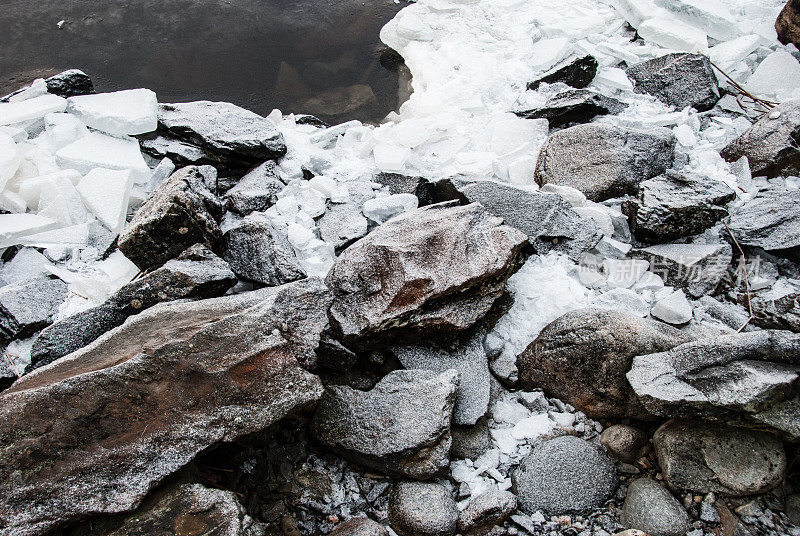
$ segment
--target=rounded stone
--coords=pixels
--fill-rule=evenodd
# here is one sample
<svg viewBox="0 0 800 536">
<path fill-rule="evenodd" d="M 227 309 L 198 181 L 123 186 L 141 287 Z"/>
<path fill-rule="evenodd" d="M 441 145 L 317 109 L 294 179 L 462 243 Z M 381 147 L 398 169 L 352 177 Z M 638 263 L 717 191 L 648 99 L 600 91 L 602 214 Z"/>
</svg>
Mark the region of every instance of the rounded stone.
<svg viewBox="0 0 800 536">
<path fill-rule="evenodd" d="M 690 520 L 686 511 L 674 496 L 667 490 L 655 481 L 649 478 L 641 478 L 634 481 L 629 485 L 626 499 L 623 505 L 620 521 L 626 528 L 642 530 L 651 536 L 683 536 L 689 529 Z"/>
<path fill-rule="evenodd" d="M 448 490 L 440 484 L 419 482 L 399 482 L 394 487 L 389 499 L 388 508 L 388 515 L 391 528 L 400 536 L 452 536 L 456 532 L 458 516 L 458 510 L 455 502 Z"/>
<path fill-rule="evenodd" d="M 388 530 L 382 525 L 366 517 L 356 517 L 337 525 L 335 529 L 330 532 L 329 536 L 388 536 Z"/>
<path fill-rule="evenodd" d="M 800 494 L 795 494 L 787 497 L 786 501 L 785 512 L 790 521 L 794 524 L 800 526 Z"/>
<path fill-rule="evenodd" d="M 617 485 L 617 476 L 613 462 L 600 447 L 573 436 L 563 436 L 548 441 L 537 447 L 521 462 L 519 467 L 511 476 L 521 509 L 530 514 L 541 511 L 547 515 L 557 515 L 569 513 L 583 513 L 599 507 L 613 494 Z"/>
<path fill-rule="evenodd" d="M 628 425 L 619 424 L 613 425 L 603 431 L 600 438 L 601 443 L 612 457 L 623 462 L 629 463 L 633 463 L 641 457 L 644 453 L 648 444 L 648 437 L 642 430 Z"/>
<path fill-rule="evenodd" d="M 511 516 L 517 507 L 517 500 L 514 494 L 507 491 L 492 490 L 475 497 L 459 515 L 458 522 L 458 531 L 467 534 L 501 524 Z"/>
</svg>

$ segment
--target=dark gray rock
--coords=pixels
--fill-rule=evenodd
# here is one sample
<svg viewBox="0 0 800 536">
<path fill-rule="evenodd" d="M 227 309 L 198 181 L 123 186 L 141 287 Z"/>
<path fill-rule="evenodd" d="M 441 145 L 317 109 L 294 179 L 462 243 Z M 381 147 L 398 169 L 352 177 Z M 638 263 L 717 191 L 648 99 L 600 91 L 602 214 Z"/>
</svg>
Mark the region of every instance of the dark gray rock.
<svg viewBox="0 0 800 536">
<path fill-rule="evenodd" d="M 515 495 L 507 491 L 491 490 L 472 499 L 464 510 L 460 512 L 458 519 L 458 529 L 460 533 L 467 535 L 474 535 L 483 533 L 495 525 L 500 525 L 510 517 L 517 508 L 517 500 Z"/>
<path fill-rule="evenodd" d="M 668 171 L 665 175 L 644 181 L 640 185 L 636 199 L 622 203 L 623 212 L 628 216 L 630 229 L 638 240 L 648 243 L 661 243 L 692 235 L 700 234 L 729 214 L 724 206 L 735 198 L 735 192 L 725 184 L 713 179 L 694 174 L 677 173 Z"/>
<path fill-rule="evenodd" d="M 634 91 L 638 93 L 649 94 L 663 102 L 680 110 L 690 106 L 701 112 L 709 110 L 714 107 L 721 96 L 715 73 L 708 57 L 702 54 L 680 53 L 671 53 L 629 67 L 626 72 L 628 76 L 634 83 Z"/>
<path fill-rule="evenodd" d="M 512 481 L 521 509 L 530 515 L 540 510 L 546 515 L 558 515 L 572 513 L 587 513 L 600 506 L 612 496 L 617 486 L 616 470 L 612 461 L 599 447 L 582 439 L 572 436 L 562 436 L 545 442 L 535 448 L 520 464 L 518 468 L 512 475 Z"/>
<path fill-rule="evenodd" d="M 649 441 L 648 435 L 640 429 L 629 425 L 621 424 L 615 424 L 603 430 L 600 439 L 601 444 L 605 447 L 611 456 L 616 459 L 626 463 L 632 464 L 638 460 L 645 454 Z"/>
<path fill-rule="evenodd" d="M 410 176 L 399 174 L 382 172 L 375 175 L 373 181 L 387 187 L 390 194 L 395 194 L 410 193 L 416 195 L 420 200 L 420 207 L 434 202 L 429 198 L 430 184 L 428 180 L 422 177 Z"/>
<path fill-rule="evenodd" d="M 648 413 L 643 407 L 630 387 L 625 376 L 630 369 L 634 356 L 667 350 L 686 342 L 690 339 L 680 331 L 665 324 L 622 312 L 597 309 L 583 309 L 570 312 L 560 317 L 544 328 L 535 341 L 518 356 L 519 386 L 525 390 L 542 389 L 549 395 L 569 403 L 595 418 L 647 417 Z"/>
<path fill-rule="evenodd" d="M 452 536 L 456 532 L 458 516 L 458 510 L 455 502 L 446 488 L 440 484 L 416 482 L 398 482 L 394 487 L 388 503 L 388 514 L 391 527 L 400 536 Z"/>
<path fill-rule="evenodd" d="M 90 77 L 80 70 L 72 69 L 47 78 L 46 83 L 48 92 L 65 98 L 94 93 L 94 87 Z"/>
<path fill-rule="evenodd" d="M 800 213 L 797 209 L 800 204 L 800 191 L 773 187 L 759 192 L 750 200 L 733 211 L 729 226 L 740 245 L 759 247 L 765 250 L 779 252 L 800 246 Z"/>
<path fill-rule="evenodd" d="M 640 182 L 662 174 L 673 165 L 675 138 L 671 131 L 661 128 L 653 128 L 646 131 L 599 124 L 585 124 L 564 129 L 550 136 L 540 153 L 534 178 L 539 185 L 550 184 L 570 186 L 583 192 L 590 200 L 599 201 L 628 194 L 635 194 Z"/>
<path fill-rule="evenodd" d="M 293 249 L 285 233 L 275 228 L 268 222 L 255 219 L 246 219 L 238 226 L 225 233 L 224 238 L 223 258 L 228 262 L 232 270 L 239 278 L 270 286 L 276 286 L 304 278 L 305 274 L 300 268 Z"/>
<path fill-rule="evenodd" d="M 143 270 L 160 266 L 195 244 L 203 244 L 213 251 L 219 251 L 222 241 L 222 233 L 218 224 L 223 212 L 222 203 L 206 186 L 202 167 L 189 166 L 176 172 L 156 189 L 119 235 L 118 246 L 125 256 Z"/>
<path fill-rule="evenodd" d="M 780 329 L 789 330 L 797 333 L 800 332 L 800 293 L 793 292 L 776 298 L 767 297 L 756 293 L 751 295 L 751 302 L 753 313 L 752 324 L 765 329 Z M 743 296 L 740 301 L 747 303 L 747 297 Z"/>
<path fill-rule="evenodd" d="M 18 378 L 22 374 L 22 370 L 14 363 L 12 356 L 7 355 L 4 346 L 0 344 L 0 392 L 10 387 Z"/>
<path fill-rule="evenodd" d="M 469 459 L 474 460 L 484 454 L 492 445 L 487 418 L 481 418 L 472 426 L 459 426 L 455 425 L 451 426 L 452 442 L 451 454 L 453 459 Z"/>
<path fill-rule="evenodd" d="M 753 175 L 771 177 L 795 175 L 800 171 L 800 153 L 797 149 L 800 138 L 800 100 L 790 100 L 775 107 L 735 140 L 726 146 L 720 153 L 725 160 L 733 162 L 746 155 Z"/>
<path fill-rule="evenodd" d="M 622 102 L 595 92 L 583 89 L 578 89 L 560 93 L 550 98 L 543 107 L 531 110 L 514 112 L 519 116 L 528 119 L 534 119 L 543 118 L 548 120 L 550 128 L 557 128 L 572 123 L 587 123 L 597 116 L 619 113 L 627 106 Z"/>
<path fill-rule="evenodd" d="M 156 132 L 138 136 L 142 152 L 158 160 L 168 158 L 172 161 L 179 167 L 195 165 L 212 165 L 220 167 L 220 162 L 213 158 L 213 156 L 201 148 L 184 141 L 174 139 Z"/>
<path fill-rule="evenodd" d="M 782 442 L 772 434 L 717 424 L 687 420 L 672 420 L 659 427 L 653 438 L 653 443 L 665 481 L 675 491 L 687 490 L 703 494 L 712 492 L 718 495 L 745 496 L 763 494 L 780 484 L 784 479 L 786 471 L 786 455 Z"/>
<path fill-rule="evenodd" d="M 277 195 L 286 185 L 279 177 L 275 170 L 275 162 L 268 161 L 246 174 L 241 180 L 226 193 L 225 198 L 228 209 L 242 215 L 248 214 L 254 211 L 264 211 L 277 201 Z"/>
<path fill-rule="evenodd" d="M 37 331 L 52 323 L 53 316 L 57 311 L 60 304 L 67 298 L 68 285 L 59 279 L 37 278 L 28 282 L 0 287 L 0 342 L 26 338 L 32 335 Z"/>
<path fill-rule="evenodd" d="M 629 484 L 620 519 L 621 524 L 629 529 L 635 529 L 643 531 L 651 536 L 684 536 L 690 528 L 690 520 L 686 511 L 677 499 L 667 490 L 657 482 L 649 478 L 640 478 Z"/>
<path fill-rule="evenodd" d="M 26 372 L 36 369 L 89 344 L 106 332 L 122 324 L 129 316 L 137 314 L 159 303 L 181 299 L 201 299 L 221 296 L 236 283 L 236 278 L 228 265 L 204 246 L 198 244 L 188 249 L 177 258 L 169 261 L 162 267 L 125 285 L 99 306 L 83 311 L 59 321 L 44 329 L 37 338 L 31 349 L 31 364 L 26 368 Z"/>
<path fill-rule="evenodd" d="M 649 270 L 662 277 L 665 283 L 685 290 L 688 295 L 696 298 L 713 292 L 727 272 L 732 259 L 732 248 L 728 243 L 708 244 L 681 244 L 674 243 L 656 245 L 641 249 L 631 251 L 629 256 L 650 261 Z"/>
<path fill-rule="evenodd" d="M 347 459 L 390 475 L 418 479 L 427 479 L 448 467 L 451 442 L 450 427 L 457 383 L 457 372 L 449 371 L 441 374 L 420 370 L 402 370 L 389 373 L 369 393 L 342 386 L 331 386 L 326 389 L 312 421 L 311 431 L 316 439 Z"/>
<path fill-rule="evenodd" d="M 323 391 L 320 381 L 300 365 L 313 366 L 319 337 L 326 323 L 325 314 L 331 295 L 319 279 L 310 279 L 280 287 L 200 301 L 159 304 L 129 320 L 85 348 L 21 378 L 0 396 L 0 531 L 17 536 L 40 535 L 89 517 L 134 511 L 155 485 L 190 462 L 201 451 L 266 429 L 290 413 L 315 403 Z"/>
<path fill-rule="evenodd" d="M 317 350 L 317 362 L 320 367 L 330 370 L 341 372 L 347 372 L 355 366 L 358 360 L 358 355 L 345 347 L 328 333 L 324 333 L 321 339 L 320 344 Z"/>
<path fill-rule="evenodd" d="M 551 84 L 561 82 L 578 89 L 587 87 L 592 81 L 596 75 L 598 66 L 597 60 L 592 55 L 587 55 L 579 58 L 572 58 L 568 59 L 556 66 L 533 82 L 528 83 L 527 88 L 530 90 L 536 90 L 543 83 Z"/>
<path fill-rule="evenodd" d="M 329 533 L 329 536 L 389 536 L 388 530 L 382 525 L 366 517 L 356 517 L 337 525 L 335 529 Z"/>
<path fill-rule="evenodd" d="M 791 523 L 800 526 L 800 494 L 795 494 L 787 497 L 786 502 L 785 512 Z"/>
<path fill-rule="evenodd" d="M 647 410 L 655 415 L 666 417 L 695 417 L 768 430 L 795 440 L 800 439 L 800 421 L 797 417 L 800 407 L 797 380 L 800 376 L 800 335 L 784 331 L 763 330 L 708 338 L 686 343 L 664 352 L 637 356 L 627 377 L 631 386 Z"/>
<path fill-rule="evenodd" d="M 479 205 L 455 206 L 443 203 L 422 208 L 396 216 L 348 248 L 339 256 L 325 280 L 336 300 L 329 314 L 334 332 L 345 345 L 355 350 L 365 350 L 392 343 L 414 342 L 431 333 L 453 333 L 466 330 L 487 314 L 496 300 L 502 295 L 505 282 L 517 265 L 520 252 L 527 239 L 523 233 L 504 224 Z"/>
</svg>

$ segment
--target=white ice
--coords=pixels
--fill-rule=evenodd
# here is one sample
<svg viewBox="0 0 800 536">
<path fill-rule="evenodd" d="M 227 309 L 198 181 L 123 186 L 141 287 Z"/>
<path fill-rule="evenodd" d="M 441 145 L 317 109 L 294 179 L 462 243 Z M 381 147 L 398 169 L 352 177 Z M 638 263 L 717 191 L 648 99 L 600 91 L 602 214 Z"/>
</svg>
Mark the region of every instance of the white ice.
<svg viewBox="0 0 800 536">
<path fill-rule="evenodd" d="M 133 182 L 133 177 L 130 170 L 116 170 L 97 168 L 86 174 L 77 186 L 77 190 L 89 210 L 110 230 L 115 234 L 120 232 L 124 226 Z"/>
<path fill-rule="evenodd" d="M 55 95 L 47 94 L 30 99 L 18 102 L 4 103 L 0 103 L 0 125 L 11 125 L 45 117 L 48 113 L 63 112 L 66 108 L 67 104 L 67 100 Z"/>
<path fill-rule="evenodd" d="M 58 226 L 58 222 L 54 220 L 33 214 L 0 214 L 0 249 L 18 244 L 20 239 L 28 235 L 52 229 Z"/>
<path fill-rule="evenodd" d="M 62 168 L 74 169 L 84 174 L 88 173 L 95 168 L 103 168 L 121 170 L 130 170 L 134 181 L 138 183 L 148 181 L 152 172 L 145 162 L 140 150 L 138 141 L 131 138 L 119 138 L 108 136 L 97 132 L 93 132 L 88 135 L 63 148 L 56 153 L 56 160 Z"/>
<path fill-rule="evenodd" d="M 379 224 L 383 223 L 394 216 L 417 208 L 419 200 L 414 194 L 395 194 L 376 198 L 366 201 L 363 206 L 362 211 L 365 216 Z"/>
<path fill-rule="evenodd" d="M 121 91 L 77 96 L 69 98 L 67 110 L 78 117 L 88 126 L 115 136 L 137 135 L 155 131 L 157 127 L 158 104 L 155 93 L 148 89 L 132 89 Z"/>
</svg>

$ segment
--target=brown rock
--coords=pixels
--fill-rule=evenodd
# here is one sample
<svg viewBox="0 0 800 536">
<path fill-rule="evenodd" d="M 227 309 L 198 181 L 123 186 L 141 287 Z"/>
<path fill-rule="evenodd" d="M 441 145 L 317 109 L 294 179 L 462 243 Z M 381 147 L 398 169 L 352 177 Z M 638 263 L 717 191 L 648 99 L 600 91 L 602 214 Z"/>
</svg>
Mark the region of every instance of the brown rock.
<svg viewBox="0 0 800 536">
<path fill-rule="evenodd" d="M 606 428 L 602 433 L 600 439 L 601 443 L 607 450 L 612 457 L 623 462 L 629 463 L 633 463 L 643 456 L 649 442 L 648 436 L 640 429 L 628 425 L 618 424 Z"/>
<path fill-rule="evenodd" d="M 357 517 L 339 524 L 328 536 L 388 536 L 388 530 L 382 525 L 368 518 L 362 517 Z"/>
<path fill-rule="evenodd" d="M 776 21 L 775 26 L 778 36 L 779 41 L 784 44 L 794 43 L 796 45 L 800 45 L 800 0 L 789 0 L 779 15 Z"/>
</svg>

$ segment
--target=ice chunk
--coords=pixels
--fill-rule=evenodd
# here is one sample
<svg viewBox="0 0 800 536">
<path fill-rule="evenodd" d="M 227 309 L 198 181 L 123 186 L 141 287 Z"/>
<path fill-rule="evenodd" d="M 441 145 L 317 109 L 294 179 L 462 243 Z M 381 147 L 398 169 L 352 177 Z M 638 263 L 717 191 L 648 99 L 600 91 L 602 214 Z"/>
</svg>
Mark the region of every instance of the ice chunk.
<svg viewBox="0 0 800 536">
<path fill-rule="evenodd" d="M 67 100 L 52 94 L 47 94 L 41 96 L 19 102 L 5 103 L 0 103 L 0 125 L 10 125 L 32 120 L 40 119 L 50 113 L 57 112 L 63 112 L 66 108 L 67 104 Z"/>
<path fill-rule="evenodd" d="M 42 78 L 38 78 L 29 86 L 14 93 L 9 97 L 8 102 L 20 102 L 41 96 L 47 94 L 48 91 L 46 81 Z"/>
<path fill-rule="evenodd" d="M 0 272 L 0 285 L 5 284 L 13 284 L 22 283 L 38 277 L 49 276 L 49 271 L 45 268 L 53 264 L 35 249 L 26 247 L 21 249 L 10 261 L 2 265 Z"/>
<path fill-rule="evenodd" d="M 30 209 L 35 211 L 39 209 L 39 201 L 44 190 L 55 188 L 65 180 L 74 186 L 81 180 L 82 175 L 74 170 L 65 170 L 55 173 L 36 177 L 24 180 L 19 186 L 19 194 L 25 201 Z"/>
<path fill-rule="evenodd" d="M 800 96 L 798 92 L 800 85 L 800 64 L 790 53 L 783 50 L 779 50 L 772 53 L 763 60 L 756 69 L 752 76 L 746 83 L 746 89 L 757 96 L 774 96 L 781 100 L 786 100 L 790 98 Z"/>
<path fill-rule="evenodd" d="M 611 288 L 631 288 L 642 276 L 649 269 L 649 262 L 645 260 L 637 260 L 627 259 L 623 260 L 607 259 L 603 263 L 603 268 L 607 276 L 607 285 Z"/>
<path fill-rule="evenodd" d="M 691 147 L 697 144 L 697 137 L 693 129 L 687 124 L 683 124 L 675 127 L 673 131 L 677 140 L 682 146 L 687 147 Z"/>
<path fill-rule="evenodd" d="M 574 48 L 567 37 L 557 37 L 555 38 L 539 40 L 534 44 L 528 57 L 530 63 L 530 67 L 535 71 L 546 71 L 568 56 Z"/>
<path fill-rule="evenodd" d="M 697 28 L 701 28 L 710 36 L 715 39 L 722 40 L 733 39 L 740 34 L 737 24 L 725 4 L 717 0 L 656 0 L 656 4 L 668 10 L 674 16 L 684 22 Z"/>
<path fill-rule="evenodd" d="M 403 170 L 405 162 L 411 153 L 410 149 L 386 143 L 379 143 L 373 149 L 375 164 L 378 169 L 385 172 L 399 172 Z"/>
<path fill-rule="evenodd" d="M 723 69 L 728 70 L 737 63 L 743 60 L 758 48 L 762 38 L 755 34 L 748 34 L 729 41 L 722 42 L 710 48 L 708 54 L 710 60 Z"/>
<path fill-rule="evenodd" d="M 45 116 L 45 127 L 47 134 L 48 143 L 52 151 L 57 151 L 62 148 L 87 135 L 89 131 L 85 125 L 77 118 L 71 114 L 63 113 L 54 113 Z"/>
<path fill-rule="evenodd" d="M 362 209 L 363 214 L 370 219 L 378 223 L 383 223 L 392 217 L 398 214 L 418 208 L 418 198 L 412 194 L 404 193 L 371 199 L 365 202 Z"/>
<path fill-rule="evenodd" d="M 23 198 L 16 193 L 7 189 L 0 192 L 0 210 L 2 210 L 13 213 L 23 213 L 27 211 L 27 204 Z"/>
<path fill-rule="evenodd" d="M 21 155 L 16 143 L 10 135 L 0 132 L 0 192 L 4 189 L 7 183 L 16 173 L 20 163 Z"/>
<path fill-rule="evenodd" d="M 587 201 L 586 196 L 581 192 L 575 188 L 568 186 L 553 184 L 548 183 L 542 186 L 540 191 L 546 193 L 554 193 L 559 195 L 574 207 L 579 207 L 585 205 Z"/>
<path fill-rule="evenodd" d="M 140 151 L 139 144 L 135 139 L 111 137 L 97 132 L 93 132 L 88 135 L 63 148 L 56 153 L 56 159 L 59 165 L 65 168 L 74 169 L 84 174 L 88 173 L 96 167 L 120 170 L 130 170 L 134 181 L 138 183 L 149 180 L 151 171 L 145 162 Z"/>
<path fill-rule="evenodd" d="M 652 0 L 611 0 L 611 4 L 620 15 L 632 26 L 636 28 L 645 20 L 651 18 L 655 15 L 657 8 Z"/>
<path fill-rule="evenodd" d="M 63 247 L 77 248 L 87 246 L 89 239 L 89 224 L 85 223 L 46 231 L 25 236 L 19 239 L 19 243 L 23 245 L 42 248 Z"/>
<path fill-rule="evenodd" d="M 158 103 L 154 92 L 148 89 L 132 89 L 122 91 L 76 96 L 68 99 L 68 111 L 78 116 L 89 127 L 117 136 L 145 134 L 156 130 L 157 126 Z"/>
<path fill-rule="evenodd" d="M 619 68 L 613 67 L 600 69 L 593 82 L 601 91 L 610 93 L 622 91 L 633 91 L 634 86 L 625 72 Z"/>
<path fill-rule="evenodd" d="M 641 23 L 637 29 L 640 36 L 644 39 L 665 48 L 687 52 L 705 52 L 708 47 L 707 34 L 700 30 L 681 21 L 665 17 L 654 17 Z"/>
<path fill-rule="evenodd" d="M 295 181 L 278 193 L 279 200 L 276 204 L 278 209 L 283 215 L 293 218 L 298 211 L 302 210 L 313 218 L 320 216 L 325 213 L 326 205 L 326 196 L 317 189 L 313 187 L 306 181 Z"/>
<path fill-rule="evenodd" d="M 87 222 L 88 215 L 82 199 L 69 177 L 62 174 L 54 174 L 53 178 L 41 185 L 42 189 L 38 202 L 38 214 L 54 219 L 67 226 Z"/>
<path fill-rule="evenodd" d="M 673 292 L 665 297 L 659 299 L 653 307 L 651 311 L 652 316 L 668 323 L 677 325 L 687 323 L 692 317 L 692 307 L 681 289 Z"/>
<path fill-rule="evenodd" d="M 26 130 L 17 126 L 0 126 L 0 132 L 9 136 L 16 142 L 19 143 L 28 139 L 28 134 Z"/>
<path fill-rule="evenodd" d="M 171 159 L 164 157 L 159 163 L 153 171 L 148 183 L 147 181 L 146 191 L 151 192 L 155 190 L 160 185 L 175 171 L 176 166 Z"/>
<path fill-rule="evenodd" d="M 119 233 L 125 225 L 125 220 L 133 182 L 133 176 L 129 170 L 116 170 L 97 168 L 85 175 L 76 188 L 87 206 L 108 229 L 115 233 Z"/>
<path fill-rule="evenodd" d="M 54 220 L 33 214 L 0 214 L 0 248 L 3 248 L 18 244 L 20 239 L 28 235 L 52 229 L 59 224 Z"/>
<path fill-rule="evenodd" d="M 546 435 L 552 431 L 552 423 L 549 418 L 547 413 L 542 413 L 519 421 L 514 427 L 512 433 L 514 438 L 519 440 L 528 439 L 534 439 Z"/>
</svg>

